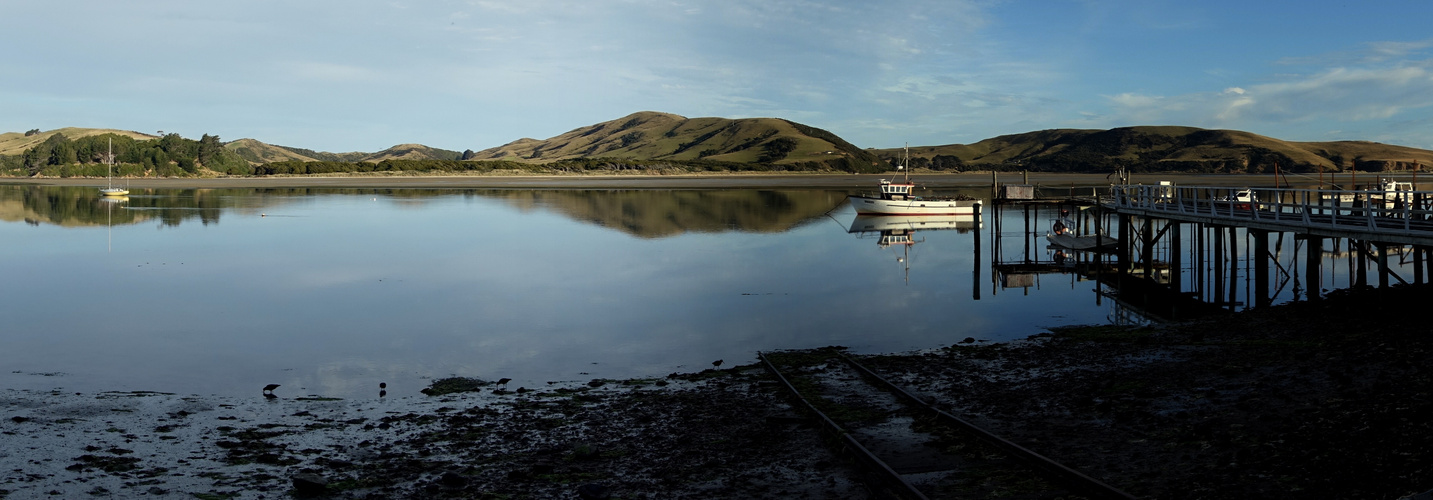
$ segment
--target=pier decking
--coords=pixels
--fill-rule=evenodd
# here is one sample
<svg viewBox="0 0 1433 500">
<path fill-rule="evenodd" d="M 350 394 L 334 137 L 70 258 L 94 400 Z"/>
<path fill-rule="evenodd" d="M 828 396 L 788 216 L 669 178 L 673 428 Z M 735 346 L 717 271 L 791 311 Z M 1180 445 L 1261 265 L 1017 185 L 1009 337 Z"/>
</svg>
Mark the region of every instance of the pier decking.
<svg viewBox="0 0 1433 500">
<path fill-rule="evenodd" d="M 1252 189 L 1252 199 L 1243 201 L 1235 200 L 1238 189 L 1223 187 L 1148 185 L 1111 186 L 1108 198 L 1101 200 L 1102 204 L 1120 214 L 1241 227 L 1258 230 L 1295 233 L 1303 235 L 1373 241 L 1381 243 L 1425 246 L 1433 245 L 1433 191 L 1368 189 L 1355 191 L 1322 189 Z"/>
</svg>

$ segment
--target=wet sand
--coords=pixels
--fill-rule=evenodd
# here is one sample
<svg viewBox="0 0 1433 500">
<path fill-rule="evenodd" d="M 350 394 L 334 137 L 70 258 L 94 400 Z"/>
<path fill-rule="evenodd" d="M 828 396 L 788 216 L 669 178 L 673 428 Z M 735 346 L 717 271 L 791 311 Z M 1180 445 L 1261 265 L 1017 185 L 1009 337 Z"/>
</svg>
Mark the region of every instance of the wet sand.
<svg viewBox="0 0 1433 500">
<path fill-rule="evenodd" d="M 578 498 L 581 489 L 623 498 L 868 498 L 858 475 L 824 447 L 820 437 L 773 391 L 761 390 L 761 371 L 748 367 L 658 381 L 596 381 L 574 386 L 547 386 L 538 391 L 500 389 L 489 385 L 476 392 L 437 396 L 405 395 L 345 400 L 290 397 L 282 386 L 277 397 L 234 398 L 142 392 L 78 393 L 0 390 L 0 498 L 280 498 L 320 496 L 332 498 Z"/>
<path fill-rule="evenodd" d="M 281 386 L 277 399 L 215 397 L 144 393 L 72 393 L 57 391 L 0 391 L 0 498 L 111 496 L 134 497 L 284 498 L 301 491 L 309 478 L 328 484 L 315 488 L 336 498 L 574 498 L 582 487 L 624 498 L 870 498 L 857 473 L 787 404 L 787 396 L 758 368 L 747 366 L 650 379 L 547 386 L 531 391 L 486 386 L 475 392 L 441 396 L 408 394 L 341 401 L 293 397 Z M 1328 298 L 1161 327 L 1094 327 L 1059 329 L 1005 344 L 960 344 L 919 352 L 863 357 L 867 365 L 941 406 L 1020 444 L 1143 498 L 1353 498 L 1392 499 L 1433 488 L 1432 338 L 1417 310 L 1433 298 L 1433 284 L 1333 293 Z"/>
</svg>

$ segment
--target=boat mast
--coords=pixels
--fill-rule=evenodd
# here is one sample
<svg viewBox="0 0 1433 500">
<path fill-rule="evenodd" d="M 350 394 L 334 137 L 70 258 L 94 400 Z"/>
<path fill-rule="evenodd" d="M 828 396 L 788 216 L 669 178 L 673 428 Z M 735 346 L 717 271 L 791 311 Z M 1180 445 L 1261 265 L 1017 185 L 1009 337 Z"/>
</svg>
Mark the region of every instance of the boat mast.
<svg viewBox="0 0 1433 500">
<path fill-rule="evenodd" d="M 908 181 L 909 177 L 908 172 L 909 148 L 909 144 L 907 141 L 904 146 L 904 152 L 902 162 L 898 169 L 902 171 L 904 177 L 903 178 Z"/>
<path fill-rule="evenodd" d="M 106 159 L 108 178 L 108 188 L 113 189 L 112 177 L 113 159 L 114 159 L 112 151 L 112 137 L 108 138 L 108 142 Z"/>
</svg>

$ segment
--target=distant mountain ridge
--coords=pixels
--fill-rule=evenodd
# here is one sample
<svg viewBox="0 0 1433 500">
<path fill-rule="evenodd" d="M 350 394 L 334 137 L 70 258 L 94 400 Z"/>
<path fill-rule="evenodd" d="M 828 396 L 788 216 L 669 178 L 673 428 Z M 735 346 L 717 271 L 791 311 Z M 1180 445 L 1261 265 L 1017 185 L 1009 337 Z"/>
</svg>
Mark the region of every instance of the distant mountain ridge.
<svg viewBox="0 0 1433 500">
<path fill-rule="evenodd" d="M 460 160 L 464 153 L 433 148 L 419 144 L 400 144 L 375 153 L 352 152 L 344 153 L 317 152 L 312 150 L 285 146 L 271 145 L 252 139 L 245 138 L 226 143 L 224 147 L 253 164 L 260 164 L 281 161 L 373 162 L 378 162 L 389 159 L 448 160 Z"/>
<path fill-rule="evenodd" d="M 587 158 L 600 158 L 646 160 L 706 160 L 741 163 L 787 164 L 805 162 L 827 162 L 841 157 L 869 165 L 877 161 L 874 155 L 851 144 L 824 130 L 778 118 L 690 118 L 668 113 L 644 111 L 613 120 L 579 128 L 545 140 L 523 138 L 504 145 L 476 152 L 470 159 L 483 160 L 507 160 L 531 163 Z"/>
<path fill-rule="evenodd" d="M 774 170 L 799 170 L 873 172 L 892 168 L 901 161 L 902 149 L 862 149 L 825 130 L 778 118 L 690 118 L 668 113 L 645 111 L 587 126 L 546 139 L 524 138 L 480 151 L 457 152 L 415 144 L 400 144 L 378 152 L 331 153 L 269 144 L 246 138 L 224 143 L 224 148 L 254 165 L 281 162 L 377 163 L 386 160 L 496 160 L 531 165 L 536 173 L 544 171 L 541 165 L 561 161 L 645 162 L 649 169 L 654 162 L 711 162 L 717 172 L 732 165 L 765 165 Z M 1109 172 L 1119 168 L 1147 171 L 1259 173 L 1280 169 L 1291 172 L 1354 169 L 1372 171 L 1415 169 L 1433 165 L 1433 151 L 1365 141 L 1295 142 L 1239 131 L 1177 126 L 1137 126 L 1108 129 L 1050 129 L 994 137 L 974 143 L 910 147 L 910 167 L 942 171 L 981 170 L 1015 170 L 1077 172 Z M 72 139 L 112 132 L 141 140 L 158 139 L 155 135 L 112 129 L 63 128 L 58 130 L 0 134 L 0 155 L 15 156 L 59 133 Z"/>
<path fill-rule="evenodd" d="M 1433 151 L 1364 141 L 1292 142 L 1236 130 L 1220 130 L 1175 126 L 1137 126 L 1104 130 L 1052 129 L 994 137 L 971 144 L 910 147 L 911 165 L 939 170 L 955 169 L 1106 172 L 1121 167 L 1133 170 L 1154 171 L 1259 173 L 1282 169 L 1288 171 L 1342 170 L 1353 169 L 1376 171 L 1413 169 L 1433 165 Z M 903 150 L 893 148 L 875 150 L 886 162 L 898 162 Z"/>
<path fill-rule="evenodd" d="M 11 132 L 0 134 L 0 155 L 18 155 L 58 134 L 62 134 L 71 140 L 86 137 L 111 133 L 141 140 L 159 139 L 159 136 L 133 131 L 113 129 L 103 129 L 68 127 L 42 132 L 37 130 L 29 133 Z"/>
</svg>

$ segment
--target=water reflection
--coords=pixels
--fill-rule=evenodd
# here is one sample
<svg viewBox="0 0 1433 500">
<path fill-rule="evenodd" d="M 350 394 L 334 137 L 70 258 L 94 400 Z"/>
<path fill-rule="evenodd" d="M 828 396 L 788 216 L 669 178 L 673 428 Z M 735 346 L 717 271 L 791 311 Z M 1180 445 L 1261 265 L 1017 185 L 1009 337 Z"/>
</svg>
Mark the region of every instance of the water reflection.
<svg viewBox="0 0 1433 500">
<path fill-rule="evenodd" d="M 901 254 L 895 260 L 902 265 L 906 283 L 910 281 L 910 263 L 912 247 L 926 240 L 917 238 L 917 231 L 954 230 L 961 234 L 975 231 L 982 227 L 982 218 L 978 215 L 937 215 L 915 216 L 889 215 L 870 215 L 858 214 L 851 223 L 847 232 L 862 237 L 875 237 L 877 248 L 886 249 L 894 246 L 900 249 Z M 973 248 L 979 248 L 978 239 Z"/>
<path fill-rule="evenodd" d="M 914 246 L 875 246 L 844 202 L 844 192 L 824 190 L 605 190 L 251 189 L 133 190 L 127 202 L 103 205 L 89 188 L 0 186 L 0 242 L 7 287 L 0 287 L 0 383 L 7 387 L 74 390 L 154 390 L 255 396 L 266 383 L 282 384 L 285 394 L 373 398 L 373 386 L 386 381 L 390 397 L 415 395 L 429 377 L 458 375 L 513 379 L 513 386 L 537 387 L 547 381 L 650 376 L 704 369 L 715 358 L 734 365 L 751 362 L 757 350 L 845 345 L 861 352 L 890 352 L 949 345 L 967 337 L 997 341 L 1029 336 L 1046 326 L 1106 321 L 1090 287 L 1049 288 L 1034 294 L 979 295 L 983 267 L 980 225 L 907 222 Z M 898 247 L 911 250 L 902 267 L 916 261 L 917 280 L 892 272 L 890 252 Z M 880 224 L 868 226 L 879 242 Z M 114 246 L 102 243 L 112 230 Z"/>
<path fill-rule="evenodd" d="M 29 186 L 0 186 L 0 221 L 24 221 L 31 224 L 52 224 L 64 227 L 135 224 L 156 219 L 164 226 L 176 226 L 195 217 L 204 225 L 216 224 L 227 209 L 244 215 L 265 214 L 319 196 L 357 196 L 392 203 L 395 207 L 421 209 L 443 196 L 479 197 L 499 200 L 524 211 L 548 210 L 580 221 L 618 230 L 644 238 L 661 238 L 692 232 L 783 232 L 822 216 L 845 201 L 846 192 L 827 190 L 589 190 L 363 189 L 270 188 L 262 189 L 166 189 L 134 190 L 120 212 L 86 187 Z"/>
</svg>

